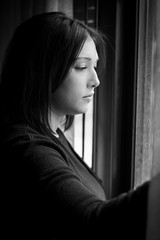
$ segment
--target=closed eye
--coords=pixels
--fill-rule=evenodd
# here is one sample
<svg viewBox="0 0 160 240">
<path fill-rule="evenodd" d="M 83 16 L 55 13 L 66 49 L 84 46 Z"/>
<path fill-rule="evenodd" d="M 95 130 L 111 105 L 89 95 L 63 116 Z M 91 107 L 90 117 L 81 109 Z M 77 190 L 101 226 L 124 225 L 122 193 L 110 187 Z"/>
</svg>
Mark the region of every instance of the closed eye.
<svg viewBox="0 0 160 240">
<path fill-rule="evenodd" d="M 75 69 L 79 71 L 82 71 L 88 68 L 85 66 L 82 67 L 75 67 Z"/>
</svg>

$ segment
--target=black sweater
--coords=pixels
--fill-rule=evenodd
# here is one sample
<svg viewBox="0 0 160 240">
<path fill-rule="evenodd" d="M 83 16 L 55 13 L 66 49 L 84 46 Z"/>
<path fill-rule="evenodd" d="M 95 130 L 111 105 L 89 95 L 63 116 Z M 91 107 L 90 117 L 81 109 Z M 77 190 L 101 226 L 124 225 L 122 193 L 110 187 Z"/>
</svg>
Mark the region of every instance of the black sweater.
<svg viewBox="0 0 160 240">
<path fill-rule="evenodd" d="M 59 138 L 46 136 L 30 128 L 23 125 L 18 125 L 13 127 L 5 129 L 1 135 L 1 152 L 3 157 L 1 161 L 3 186 L 2 190 L 3 222 L 3 229 L 5 233 L 5 239 L 28 240 L 35 240 L 76 239 L 86 240 L 103 239 L 130 239 L 145 239 L 145 234 L 147 206 L 148 182 L 135 190 L 122 194 L 118 197 L 108 201 L 106 199 L 104 190 L 100 180 L 86 164 L 81 159 L 76 153 L 63 134 L 59 129 Z"/>
</svg>

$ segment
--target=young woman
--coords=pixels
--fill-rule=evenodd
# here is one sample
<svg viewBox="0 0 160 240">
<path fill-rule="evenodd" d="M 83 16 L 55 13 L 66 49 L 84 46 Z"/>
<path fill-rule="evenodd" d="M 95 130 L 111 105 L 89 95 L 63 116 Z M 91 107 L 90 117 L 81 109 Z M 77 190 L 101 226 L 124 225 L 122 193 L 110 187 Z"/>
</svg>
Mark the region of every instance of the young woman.
<svg viewBox="0 0 160 240">
<path fill-rule="evenodd" d="M 105 48 L 103 37 L 99 32 L 83 24 L 77 20 L 69 18 L 65 14 L 57 12 L 45 13 L 34 16 L 23 23 L 17 28 L 11 40 L 6 52 L 2 68 L 0 91 L 0 106 L 1 112 L 0 137 L 2 175 L 3 182 L 2 191 L 3 221 L 4 239 L 28 240 L 83 239 L 140 239 L 145 240 L 147 208 L 147 199 L 149 183 L 144 184 L 135 190 L 108 201 L 105 196 L 104 190 L 100 180 L 76 153 L 63 134 L 62 127 L 66 130 L 72 125 L 74 115 L 86 112 L 95 90 L 99 83 L 98 73 L 104 62 Z"/>
</svg>

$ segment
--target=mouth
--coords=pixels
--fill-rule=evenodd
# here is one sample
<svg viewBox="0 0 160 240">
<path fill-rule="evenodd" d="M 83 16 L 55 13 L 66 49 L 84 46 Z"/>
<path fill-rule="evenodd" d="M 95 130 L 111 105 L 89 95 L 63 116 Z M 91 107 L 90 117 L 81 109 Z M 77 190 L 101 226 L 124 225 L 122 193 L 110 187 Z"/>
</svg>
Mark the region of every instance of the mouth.
<svg viewBox="0 0 160 240">
<path fill-rule="evenodd" d="M 92 98 L 94 94 L 95 93 L 91 93 L 91 94 L 85 96 L 82 98 Z"/>
<path fill-rule="evenodd" d="M 92 98 L 93 95 L 90 95 L 82 97 L 85 99 L 86 98 Z"/>
<path fill-rule="evenodd" d="M 92 100 L 93 96 L 93 94 L 89 94 L 91 95 L 87 95 L 83 97 L 84 100 L 88 102 L 90 102 Z"/>
</svg>

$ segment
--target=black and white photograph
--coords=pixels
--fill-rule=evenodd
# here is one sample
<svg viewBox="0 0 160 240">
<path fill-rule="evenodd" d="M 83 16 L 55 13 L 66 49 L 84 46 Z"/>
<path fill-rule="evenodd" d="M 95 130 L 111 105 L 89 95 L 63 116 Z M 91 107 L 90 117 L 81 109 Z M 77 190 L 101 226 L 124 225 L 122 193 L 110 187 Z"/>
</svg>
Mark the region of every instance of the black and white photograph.
<svg viewBox="0 0 160 240">
<path fill-rule="evenodd" d="M 0 139 L 1 173 L 1 240 L 151 240 L 160 240 L 160 0 L 23 0 L 0 0 Z"/>
</svg>

